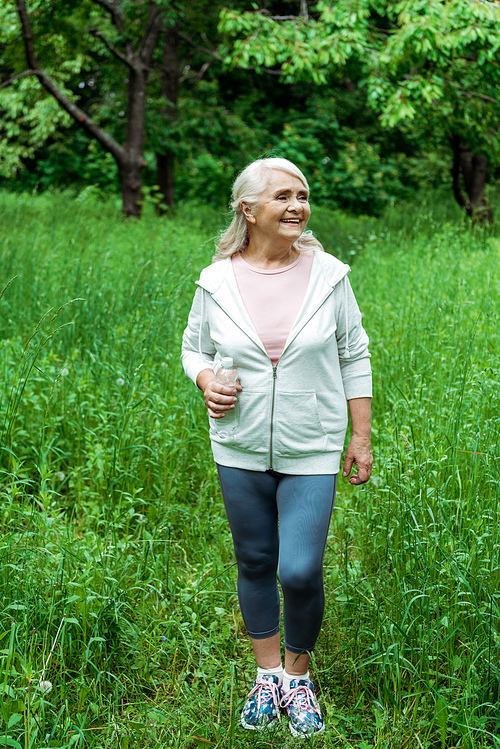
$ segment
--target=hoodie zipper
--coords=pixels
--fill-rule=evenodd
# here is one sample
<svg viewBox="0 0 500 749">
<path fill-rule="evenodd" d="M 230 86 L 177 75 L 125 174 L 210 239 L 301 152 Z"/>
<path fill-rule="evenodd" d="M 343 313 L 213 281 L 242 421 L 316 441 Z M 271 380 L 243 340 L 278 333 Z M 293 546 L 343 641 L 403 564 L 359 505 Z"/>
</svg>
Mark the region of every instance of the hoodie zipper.
<svg viewBox="0 0 500 749">
<path fill-rule="evenodd" d="M 269 470 L 273 470 L 273 430 L 274 414 L 275 396 L 277 373 L 277 364 L 273 366 L 273 382 L 272 391 L 271 412 L 270 435 L 270 461 Z"/>
</svg>

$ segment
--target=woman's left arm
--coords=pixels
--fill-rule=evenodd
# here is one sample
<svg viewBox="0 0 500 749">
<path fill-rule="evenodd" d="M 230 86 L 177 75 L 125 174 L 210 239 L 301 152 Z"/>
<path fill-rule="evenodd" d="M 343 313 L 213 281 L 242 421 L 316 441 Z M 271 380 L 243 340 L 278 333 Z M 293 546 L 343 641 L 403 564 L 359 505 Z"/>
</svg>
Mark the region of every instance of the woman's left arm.
<svg viewBox="0 0 500 749">
<path fill-rule="evenodd" d="M 349 484 L 358 485 L 367 482 L 371 476 L 373 461 L 371 449 L 371 397 L 360 397 L 348 400 L 352 429 L 352 435 L 347 450 L 344 462 L 342 476 L 347 477 L 351 472 L 354 464 L 358 472 L 349 477 Z"/>
</svg>

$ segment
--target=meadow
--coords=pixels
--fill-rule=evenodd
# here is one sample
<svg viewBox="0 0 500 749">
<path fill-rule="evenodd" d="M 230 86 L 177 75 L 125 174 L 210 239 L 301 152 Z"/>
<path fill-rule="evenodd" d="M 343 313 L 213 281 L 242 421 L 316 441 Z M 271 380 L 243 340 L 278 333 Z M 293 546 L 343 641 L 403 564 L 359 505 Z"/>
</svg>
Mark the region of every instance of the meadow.
<svg viewBox="0 0 500 749">
<path fill-rule="evenodd" d="M 232 544 L 213 467 L 202 398 L 183 373 L 179 358 L 180 341 L 200 269 L 211 261 L 214 235 L 227 219 L 224 213 L 203 205 L 183 204 L 172 217 L 157 218 L 149 207 L 142 222 L 122 220 L 115 204 L 89 191 L 78 198 L 56 193 L 35 196 L 0 194 L 0 745 L 17 749 L 255 747 L 297 747 L 284 721 L 271 730 L 257 734 L 238 728 L 239 712 L 254 675 L 249 645 L 238 608 Z M 314 675 L 327 721 L 326 732 L 301 744 L 342 749 L 480 749 L 500 746 L 500 406 L 500 240 L 494 231 L 475 228 L 430 201 L 419 206 L 397 207 L 380 219 L 354 218 L 324 209 L 314 212 L 310 223 L 327 248 L 352 265 L 351 278 L 370 338 L 375 389 L 373 427 L 374 475 L 361 489 L 340 480 L 325 562 L 326 617 L 314 659 Z"/>
</svg>

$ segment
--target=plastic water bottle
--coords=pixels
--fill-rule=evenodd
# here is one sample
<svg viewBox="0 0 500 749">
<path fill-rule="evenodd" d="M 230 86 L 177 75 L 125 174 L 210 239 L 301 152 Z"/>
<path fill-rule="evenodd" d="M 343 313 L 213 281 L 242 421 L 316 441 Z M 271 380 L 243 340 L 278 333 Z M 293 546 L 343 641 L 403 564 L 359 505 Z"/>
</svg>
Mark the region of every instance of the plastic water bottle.
<svg viewBox="0 0 500 749">
<path fill-rule="evenodd" d="M 221 361 L 221 367 L 216 374 L 216 378 L 219 383 L 232 387 L 235 387 L 238 377 L 238 373 L 234 365 L 232 357 L 223 357 Z M 234 435 L 237 430 L 239 422 L 239 404 L 237 400 L 235 404 L 235 408 L 224 412 L 225 416 L 218 421 L 224 423 L 218 425 L 221 430 L 220 436 L 230 435 Z"/>
</svg>

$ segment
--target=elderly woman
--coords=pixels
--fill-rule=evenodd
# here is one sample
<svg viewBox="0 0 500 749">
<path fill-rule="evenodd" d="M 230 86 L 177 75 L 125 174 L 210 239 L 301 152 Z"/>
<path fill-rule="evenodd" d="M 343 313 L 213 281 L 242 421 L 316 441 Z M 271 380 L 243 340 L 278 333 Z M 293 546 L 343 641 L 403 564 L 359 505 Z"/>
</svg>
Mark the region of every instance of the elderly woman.
<svg viewBox="0 0 500 749">
<path fill-rule="evenodd" d="M 304 231 L 310 214 L 308 182 L 297 166 L 283 158 L 269 158 L 252 162 L 236 179 L 233 189 L 233 221 L 221 237 L 212 265 L 202 271 L 183 340 L 183 362 L 185 371 L 203 393 L 210 424 L 210 436 L 237 561 L 239 605 L 257 662 L 257 675 L 242 712 L 241 723 L 247 729 L 262 729 L 286 711 L 292 734 L 301 736 L 323 731 L 324 723 L 309 674 L 309 660 L 320 630 L 324 609 L 323 560 L 347 423 L 347 400 L 353 430 L 341 472 L 353 484 L 361 484 L 369 480 L 372 464 L 370 437 L 371 373 L 367 338 L 348 278 L 350 267 L 326 253 L 310 231 Z M 223 357 L 232 357 L 240 378 L 233 387 L 217 380 Z M 280 601 L 277 576 L 282 590 L 285 657 L 283 669 L 280 644 Z"/>
</svg>

